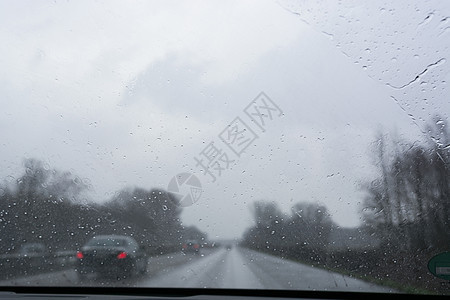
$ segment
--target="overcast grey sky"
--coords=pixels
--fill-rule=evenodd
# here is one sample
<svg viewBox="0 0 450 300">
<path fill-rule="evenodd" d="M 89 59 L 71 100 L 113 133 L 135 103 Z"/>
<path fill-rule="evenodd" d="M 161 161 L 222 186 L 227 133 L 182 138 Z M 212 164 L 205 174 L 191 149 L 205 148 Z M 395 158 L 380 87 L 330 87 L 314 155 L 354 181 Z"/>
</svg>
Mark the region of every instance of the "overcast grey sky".
<svg viewBox="0 0 450 300">
<path fill-rule="evenodd" d="M 94 201 L 105 201 L 117 190 L 129 186 L 165 188 L 172 177 L 181 172 L 195 173 L 201 180 L 204 191 L 199 202 L 183 210 L 182 221 L 188 225 L 194 224 L 212 236 L 226 238 L 239 236 L 251 223 L 249 207 L 253 201 L 263 199 L 277 202 L 285 212 L 298 201 L 321 203 L 327 206 L 335 222 L 343 226 L 358 226 L 363 193 L 359 184 L 375 178 L 377 171 L 372 162 L 370 149 L 377 130 L 393 133 L 406 140 L 426 140 L 425 123 L 438 113 L 446 119 L 450 110 L 448 85 L 450 81 L 448 56 L 450 43 L 450 5 L 442 1 L 426 3 L 372 1 L 363 5 L 360 1 L 324 1 L 321 5 L 311 1 L 191 1 L 187 2 L 41 1 L 1 1 L 0 7 L 0 78 L 1 178 L 21 175 L 23 158 L 30 157 L 40 159 L 53 168 L 70 171 L 90 181 L 94 188 L 91 196 Z M 217 137 L 236 116 L 245 120 L 244 108 L 263 90 L 285 113 L 267 124 L 266 132 L 255 130 L 259 138 L 214 182 L 197 168 L 194 158 L 212 141 L 230 153 Z"/>
</svg>

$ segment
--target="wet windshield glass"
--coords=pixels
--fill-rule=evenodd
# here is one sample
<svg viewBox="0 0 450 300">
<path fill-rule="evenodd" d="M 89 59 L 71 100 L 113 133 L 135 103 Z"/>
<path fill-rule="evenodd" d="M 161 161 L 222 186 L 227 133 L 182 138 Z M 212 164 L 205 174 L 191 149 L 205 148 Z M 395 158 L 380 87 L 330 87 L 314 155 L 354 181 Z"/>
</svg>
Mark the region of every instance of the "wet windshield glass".
<svg viewBox="0 0 450 300">
<path fill-rule="evenodd" d="M 0 157 L 0 285 L 229 288 L 447 294 L 450 277 L 450 203 L 449 56 L 450 38 L 450 4 L 445 1 L 292 1 L 143 1 L 1 1 L 0 6 Z M 135 253 L 111 253 L 107 258 L 84 251 L 86 245 L 114 245 L 125 242 L 126 237 L 137 247 Z M 24 257 L 23 252 L 40 253 Z M 116 236 L 105 240 L 99 236 Z"/>
</svg>

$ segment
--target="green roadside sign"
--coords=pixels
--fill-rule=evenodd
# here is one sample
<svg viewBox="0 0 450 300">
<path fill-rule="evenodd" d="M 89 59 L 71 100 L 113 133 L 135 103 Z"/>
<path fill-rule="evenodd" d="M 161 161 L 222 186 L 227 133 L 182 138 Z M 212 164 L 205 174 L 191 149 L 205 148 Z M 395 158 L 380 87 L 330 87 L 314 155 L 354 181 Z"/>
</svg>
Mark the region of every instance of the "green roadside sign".
<svg viewBox="0 0 450 300">
<path fill-rule="evenodd" d="M 441 279 L 448 280 L 450 280 L 450 252 L 445 252 L 437 255 L 430 259 L 428 263 L 428 270 L 435 276 Z"/>
</svg>

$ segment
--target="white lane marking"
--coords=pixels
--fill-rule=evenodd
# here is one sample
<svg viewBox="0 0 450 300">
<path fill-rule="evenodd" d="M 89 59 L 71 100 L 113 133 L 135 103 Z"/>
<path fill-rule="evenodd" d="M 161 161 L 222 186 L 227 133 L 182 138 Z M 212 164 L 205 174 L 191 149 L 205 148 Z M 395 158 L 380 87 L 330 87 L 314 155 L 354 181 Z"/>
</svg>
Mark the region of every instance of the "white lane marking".
<svg viewBox="0 0 450 300">
<path fill-rule="evenodd" d="M 221 284 L 218 288 L 227 288 L 260 289 L 264 289 L 264 285 L 260 281 L 258 277 L 252 272 L 248 265 L 249 262 L 244 259 L 242 255 L 241 251 L 238 251 L 237 247 L 233 247 L 228 253 L 226 260 L 224 275 Z"/>
</svg>

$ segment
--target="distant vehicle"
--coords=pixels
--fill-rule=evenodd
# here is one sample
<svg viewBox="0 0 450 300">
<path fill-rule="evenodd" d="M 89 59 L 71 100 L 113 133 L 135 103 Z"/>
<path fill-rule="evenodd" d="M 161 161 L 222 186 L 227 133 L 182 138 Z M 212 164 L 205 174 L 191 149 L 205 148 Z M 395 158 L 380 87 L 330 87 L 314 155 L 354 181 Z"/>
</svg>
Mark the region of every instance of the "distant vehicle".
<svg viewBox="0 0 450 300">
<path fill-rule="evenodd" d="M 42 243 L 27 243 L 23 245 L 22 245 L 18 252 L 20 256 L 43 256 L 47 254 L 47 251 L 45 245 Z"/>
<path fill-rule="evenodd" d="M 200 253 L 200 244 L 198 241 L 194 240 L 190 240 L 186 241 L 182 246 L 182 251 L 185 253 L 193 253 L 197 254 Z"/>
<path fill-rule="evenodd" d="M 143 248 L 139 246 L 137 242 L 132 238 L 127 236 L 113 235 L 102 235 L 94 237 L 90 240 L 76 254 L 77 260 L 77 271 L 81 280 L 91 274 L 99 276 L 106 277 L 128 278 L 140 274 L 144 274 L 147 269 L 147 257 Z"/>
</svg>

